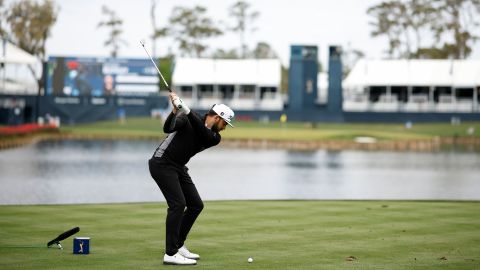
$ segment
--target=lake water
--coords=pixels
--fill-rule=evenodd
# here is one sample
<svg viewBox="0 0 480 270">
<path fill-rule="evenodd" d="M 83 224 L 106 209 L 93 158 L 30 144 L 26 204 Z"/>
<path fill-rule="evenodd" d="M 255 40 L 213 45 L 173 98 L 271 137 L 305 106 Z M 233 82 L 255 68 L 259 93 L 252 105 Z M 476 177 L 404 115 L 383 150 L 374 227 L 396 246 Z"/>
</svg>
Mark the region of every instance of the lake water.
<svg viewBox="0 0 480 270">
<path fill-rule="evenodd" d="M 480 156 L 478 152 L 439 152 L 433 153 L 399 152 L 337 151 L 307 151 L 235 149 L 216 147 L 197 154 L 189 163 L 190 173 L 203 200 L 284 199 L 351 199 L 480 200 Z M 147 162 L 159 142 L 151 141 L 100 141 L 66 140 L 62 141 L 46 141 L 19 148 L 0 151 L 0 204 L 60 204 L 165 201 L 162 194 L 149 174 Z"/>
</svg>

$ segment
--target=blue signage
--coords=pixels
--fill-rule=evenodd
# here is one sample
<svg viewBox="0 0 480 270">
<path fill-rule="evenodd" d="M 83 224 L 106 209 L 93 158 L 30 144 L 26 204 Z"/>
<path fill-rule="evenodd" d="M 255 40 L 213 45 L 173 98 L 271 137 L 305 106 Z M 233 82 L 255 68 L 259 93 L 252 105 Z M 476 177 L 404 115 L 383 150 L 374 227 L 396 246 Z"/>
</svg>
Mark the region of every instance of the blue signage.
<svg viewBox="0 0 480 270">
<path fill-rule="evenodd" d="M 157 72 L 149 59 L 126 59 L 74 57 L 49 57 L 48 64 L 46 94 L 51 95 L 74 96 L 97 96 L 120 95 L 146 95 L 158 92 L 158 86 L 159 80 Z"/>
</svg>

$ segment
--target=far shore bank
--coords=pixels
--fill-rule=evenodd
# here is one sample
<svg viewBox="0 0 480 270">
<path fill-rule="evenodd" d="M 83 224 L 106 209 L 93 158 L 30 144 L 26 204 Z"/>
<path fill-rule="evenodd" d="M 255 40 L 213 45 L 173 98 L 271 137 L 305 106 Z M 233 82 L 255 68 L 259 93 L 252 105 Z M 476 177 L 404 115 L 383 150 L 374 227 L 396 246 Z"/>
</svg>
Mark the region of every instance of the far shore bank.
<svg viewBox="0 0 480 270">
<path fill-rule="evenodd" d="M 220 146 L 224 147 L 233 148 L 264 149 L 282 149 L 304 151 L 321 150 L 355 150 L 378 151 L 413 151 L 426 152 L 439 151 L 443 149 L 449 149 L 458 147 L 462 149 L 473 150 L 480 150 L 480 138 L 476 137 L 437 137 L 430 139 L 409 139 L 371 142 L 359 142 L 348 140 L 293 140 L 257 139 L 240 139 L 226 138 L 222 139 Z M 159 141 L 163 139 L 163 136 L 136 135 L 122 134 L 107 135 L 105 134 L 83 134 L 61 133 L 53 134 L 32 134 L 14 138 L 0 139 L 0 150 L 24 146 L 46 140 L 154 140 Z"/>
</svg>

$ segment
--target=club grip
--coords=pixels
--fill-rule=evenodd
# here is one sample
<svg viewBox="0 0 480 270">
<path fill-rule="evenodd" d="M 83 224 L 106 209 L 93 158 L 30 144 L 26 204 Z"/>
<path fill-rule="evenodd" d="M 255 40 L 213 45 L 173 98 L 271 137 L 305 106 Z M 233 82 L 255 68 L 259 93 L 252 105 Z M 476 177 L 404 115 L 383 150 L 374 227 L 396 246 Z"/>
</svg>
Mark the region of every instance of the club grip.
<svg viewBox="0 0 480 270">
<path fill-rule="evenodd" d="M 75 234 L 80 231 L 80 229 L 79 227 L 75 227 L 71 229 L 67 231 L 66 231 L 59 235 L 54 239 L 48 242 L 47 246 L 49 246 L 65 239 Z"/>
</svg>

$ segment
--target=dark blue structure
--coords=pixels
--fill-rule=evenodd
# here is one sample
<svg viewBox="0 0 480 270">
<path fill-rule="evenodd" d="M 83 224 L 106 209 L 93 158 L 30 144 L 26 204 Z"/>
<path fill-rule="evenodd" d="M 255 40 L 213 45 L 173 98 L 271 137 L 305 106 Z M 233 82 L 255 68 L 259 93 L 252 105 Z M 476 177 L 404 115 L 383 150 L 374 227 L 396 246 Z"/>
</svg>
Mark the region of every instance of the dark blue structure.
<svg viewBox="0 0 480 270">
<path fill-rule="evenodd" d="M 315 108 L 317 97 L 317 85 L 318 63 L 318 51 L 316 46 L 307 46 L 293 45 L 291 48 L 291 55 L 289 73 L 289 101 L 288 106 L 290 111 L 309 110 Z"/>
<path fill-rule="evenodd" d="M 343 121 L 342 103 L 342 77 L 341 48 L 337 46 L 331 46 L 329 50 L 329 78 L 328 101 L 327 105 L 317 103 L 317 94 L 318 84 L 317 80 L 318 72 L 318 50 L 316 46 L 309 46 L 293 45 L 291 48 L 291 57 L 289 71 L 289 101 L 286 107 L 286 111 L 288 119 L 296 121 L 305 121 L 316 122 L 320 121 L 327 122 L 339 122 Z"/>
<path fill-rule="evenodd" d="M 342 108 L 343 101 L 342 90 L 342 77 L 341 46 L 329 46 L 329 55 L 328 78 L 329 83 L 328 92 L 328 100 L 327 105 L 328 113 L 339 122 L 342 118 L 343 111 Z"/>
</svg>

